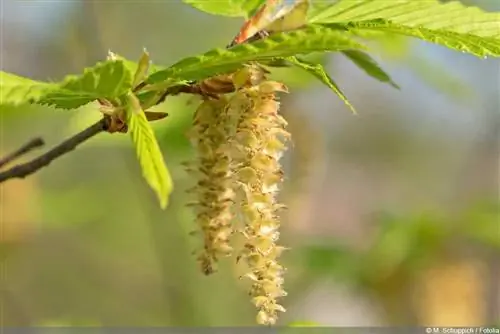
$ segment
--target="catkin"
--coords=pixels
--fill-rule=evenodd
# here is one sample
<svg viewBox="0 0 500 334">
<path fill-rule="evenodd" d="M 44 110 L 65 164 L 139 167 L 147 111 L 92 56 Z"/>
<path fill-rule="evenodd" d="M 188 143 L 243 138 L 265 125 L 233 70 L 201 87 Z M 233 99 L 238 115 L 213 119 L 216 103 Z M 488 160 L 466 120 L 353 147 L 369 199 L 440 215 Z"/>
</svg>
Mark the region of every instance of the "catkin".
<svg viewBox="0 0 500 334">
<path fill-rule="evenodd" d="M 226 101 L 222 97 L 220 100 L 207 100 L 202 103 L 197 110 L 194 117 L 193 127 L 190 133 L 190 138 L 197 152 L 197 159 L 195 167 L 190 170 L 198 175 L 198 183 L 191 191 L 197 195 L 197 201 L 191 204 L 196 208 L 196 219 L 203 236 L 203 249 L 199 252 L 198 257 L 203 272 L 207 275 L 213 273 L 216 269 L 216 264 L 220 257 L 230 256 L 232 251 L 229 238 L 233 232 L 231 223 L 232 215 L 230 208 L 233 196 L 229 167 L 230 158 L 224 146 L 227 140 L 225 119 L 221 117 Z"/>
<path fill-rule="evenodd" d="M 204 248 L 198 256 L 203 271 L 208 274 L 213 272 L 219 257 L 230 255 L 233 251 L 230 238 L 236 229 L 242 234 L 244 240 L 242 249 L 238 250 L 237 259 L 246 262 L 249 272 L 244 276 L 252 282 L 249 294 L 253 303 L 258 308 L 257 323 L 265 325 L 271 325 L 276 323 L 278 312 L 284 312 L 285 308 L 278 303 L 278 299 L 286 295 L 283 286 L 283 276 L 285 269 L 277 260 L 285 248 L 278 245 L 280 223 L 277 212 L 285 206 L 278 203 L 277 196 L 283 175 L 279 160 L 286 148 L 285 143 L 290 135 L 285 129 L 287 122 L 278 114 L 279 106 L 276 95 L 279 92 L 286 92 L 287 88 L 281 83 L 265 80 L 266 71 L 257 65 L 251 65 L 232 75 L 235 91 L 228 99 L 224 95 L 218 100 L 204 100 L 196 112 L 190 137 L 197 151 L 198 159 L 194 170 L 200 179 L 194 190 L 198 198 L 194 205 L 197 211 L 197 221 L 203 235 Z"/>
<path fill-rule="evenodd" d="M 277 212 L 283 206 L 278 204 L 276 198 L 283 175 L 279 161 L 285 149 L 284 141 L 290 136 L 285 130 L 286 122 L 278 113 L 279 104 L 276 100 L 276 92 L 286 91 L 286 87 L 277 82 L 265 81 L 263 77 L 259 82 L 240 87 L 230 100 L 226 109 L 227 114 L 238 115 L 235 134 L 230 141 L 232 163 L 231 164 L 233 179 L 237 186 L 239 216 L 243 221 L 244 246 L 238 257 L 248 265 L 249 271 L 245 276 L 251 280 L 252 286 L 249 293 L 253 302 L 258 309 L 257 323 L 272 326 L 276 321 L 278 311 L 285 312 L 284 308 L 276 301 L 287 294 L 282 287 L 285 268 L 276 261 L 284 248 L 277 245 L 280 225 Z"/>
</svg>

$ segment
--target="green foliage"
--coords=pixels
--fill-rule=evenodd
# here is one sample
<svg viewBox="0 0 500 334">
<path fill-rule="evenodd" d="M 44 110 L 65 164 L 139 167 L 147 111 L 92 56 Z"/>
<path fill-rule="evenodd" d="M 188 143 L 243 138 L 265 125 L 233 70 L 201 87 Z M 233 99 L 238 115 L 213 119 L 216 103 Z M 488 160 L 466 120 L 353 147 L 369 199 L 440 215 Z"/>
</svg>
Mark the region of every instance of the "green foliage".
<svg viewBox="0 0 500 334">
<path fill-rule="evenodd" d="M 334 3 L 317 8 L 310 14 L 310 22 L 323 24 L 332 23 L 338 23 L 342 25 L 349 25 L 364 30 L 398 34 L 414 37 L 460 51 L 470 53 L 480 57 L 487 56 L 500 56 L 500 13 L 488 13 L 474 7 L 467 7 L 459 2 L 455 1 L 444 4 L 436 0 L 417 1 L 409 0 L 396 0 L 389 2 L 385 0 L 341 0 Z"/>
<path fill-rule="evenodd" d="M 263 3 L 263 0 L 221 0 L 217 1 L 195 0 L 183 0 L 183 2 L 192 6 L 197 9 L 211 14 L 223 16 L 234 17 L 247 17 L 257 8 Z"/>
<path fill-rule="evenodd" d="M 420 39 L 429 42 L 444 46 L 448 48 L 467 53 L 480 57 L 495 56 L 500 56 L 500 39 L 493 37 L 483 37 L 472 34 L 464 33 L 459 33 L 454 31 L 438 30 L 434 30 L 422 27 L 409 27 L 389 21 L 381 19 L 374 20 L 337 24 L 326 24 L 326 26 L 332 27 L 336 27 L 347 30 L 354 33 L 359 33 L 363 34 L 363 31 L 378 31 L 393 34 L 399 34 Z"/>
<path fill-rule="evenodd" d="M 344 94 L 333 80 L 326 72 L 324 68 L 321 64 L 315 64 L 307 62 L 303 60 L 300 60 L 295 57 L 290 57 L 286 59 L 293 64 L 303 69 L 317 78 L 326 85 L 333 91 L 337 94 L 337 95 L 350 109 L 353 113 L 357 113 L 355 109 Z"/>
<path fill-rule="evenodd" d="M 141 107 L 138 99 L 130 92 L 127 96 L 126 107 L 127 121 L 133 144 L 134 144 L 144 177 L 153 190 L 156 192 L 162 208 L 166 207 L 168 203 L 168 198 L 173 188 L 172 181 L 153 131 Z"/>
<path fill-rule="evenodd" d="M 331 23 L 354 22 L 381 19 L 388 20 L 406 27 L 424 28 L 439 31 L 450 31 L 462 34 L 469 34 L 482 37 L 500 38 L 500 13 L 487 13 L 478 8 L 468 7 L 457 1 L 453 1 L 445 4 L 437 0 L 416 1 L 412 0 L 340 0 L 321 7 L 310 13 L 310 23 Z"/>
<path fill-rule="evenodd" d="M 59 85 L 59 89 L 50 93 L 41 100 L 41 103 L 55 106 L 60 108 L 71 109 L 77 108 L 90 102 L 100 99 L 114 100 L 126 93 L 131 88 L 132 82 L 132 75 L 121 60 L 108 60 L 108 61 L 100 63 L 93 67 L 85 69 L 83 75 L 77 76 L 69 76 Z"/>
<path fill-rule="evenodd" d="M 17 105 L 25 103 L 37 103 L 65 109 L 74 109 L 98 99 L 115 99 L 122 95 L 131 88 L 132 80 L 132 75 L 126 68 L 121 60 L 108 60 L 108 61 L 100 63 L 93 67 L 85 69 L 83 75 L 78 76 L 72 75 L 67 77 L 60 83 L 44 83 L 17 76 L 9 73 L 1 72 L 1 89 L 0 97 L 3 104 L 12 104 Z"/>
<path fill-rule="evenodd" d="M 286 33 L 279 33 L 251 44 L 241 44 L 229 49 L 215 49 L 198 56 L 187 58 L 162 71 L 158 71 L 150 76 L 147 82 L 152 84 L 165 81 L 174 82 L 184 80 L 200 80 L 218 74 L 230 72 L 240 67 L 246 62 L 268 60 L 275 58 L 294 56 L 298 54 L 306 54 L 314 52 L 337 51 L 356 49 L 366 49 L 363 45 L 355 41 L 349 36 L 339 31 L 337 27 L 311 26 L 304 29 Z"/>
<path fill-rule="evenodd" d="M 150 60 L 149 53 L 144 49 L 140 59 L 136 67 L 132 87 L 136 87 L 137 86 L 149 75 L 150 65 Z"/>
<path fill-rule="evenodd" d="M 342 54 L 348 58 L 368 75 L 382 82 L 389 84 L 395 88 L 399 89 L 399 87 L 390 77 L 376 62 L 371 56 L 364 52 L 355 50 L 351 50 L 349 51 L 343 51 Z"/>
<path fill-rule="evenodd" d="M 2 105 L 19 105 L 27 103 L 37 102 L 41 100 L 43 96 L 57 88 L 57 85 L 32 80 L 12 74 L 0 71 L 0 101 Z"/>
</svg>

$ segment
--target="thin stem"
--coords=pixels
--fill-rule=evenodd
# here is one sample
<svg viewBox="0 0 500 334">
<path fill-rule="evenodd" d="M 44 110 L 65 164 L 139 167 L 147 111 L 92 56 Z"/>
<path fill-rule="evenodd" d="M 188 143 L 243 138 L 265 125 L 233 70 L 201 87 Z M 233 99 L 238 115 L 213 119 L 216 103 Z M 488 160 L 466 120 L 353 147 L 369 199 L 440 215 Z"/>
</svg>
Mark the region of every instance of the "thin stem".
<svg viewBox="0 0 500 334">
<path fill-rule="evenodd" d="M 7 170 L 0 173 L 0 183 L 4 182 L 7 180 L 15 178 L 23 178 L 36 172 L 40 169 L 50 164 L 52 161 L 73 150 L 80 144 L 91 138 L 99 133 L 105 131 L 108 125 L 108 118 L 104 118 L 77 134 L 61 143 L 49 151 L 26 163 L 17 165 Z M 21 149 L 17 151 L 21 151 Z"/>
</svg>

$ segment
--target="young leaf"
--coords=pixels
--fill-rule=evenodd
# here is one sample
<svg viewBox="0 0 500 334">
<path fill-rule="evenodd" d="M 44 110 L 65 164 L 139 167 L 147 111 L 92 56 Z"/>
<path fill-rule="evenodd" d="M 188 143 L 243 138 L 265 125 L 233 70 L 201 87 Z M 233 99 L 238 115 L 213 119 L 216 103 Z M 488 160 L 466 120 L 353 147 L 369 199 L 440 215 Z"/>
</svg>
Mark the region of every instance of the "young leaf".
<svg viewBox="0 0 500 334">
<path fill-rule="evenodd" d="M 186 58 L 166 69 L 152 74 L 146 81 L 150 84 L 167 81 L 190 80 L 200 80 L 215 75 L 234 71 L 244 63 L 254 61 L 270 60 L 274 58 L 293 56 L 299 54 L 306 54 L 314 52 L 335 51 L 358 49 L 365 49 L 365 47 L 352 39 L 349 35 L 342 32 L 335 28 L 320 26 L 310 26 L 296 31 L 273 34 L 268 38 L 252 43 L 241 44 L 229 49 L 215 49 L 199 56 Z"/>
<path fill-rule="evenodd" d="M 144 177 L 152 189 L 156 192 L 162 208 L 166 207 L 168 203 L 168 198 L 173 188 L 172 180 L 164 161 L 163 157 L 153 131 L 141 106 L 139 101 L 133 93 L 129 92 L 127 96 L 126 106 L 127 118 L 127 123 L 137 154 L 143 173 Z"/>
<path fill-rule="evenodd" d="M 303 69 L 311 74 L 317 78 L 331 89 L 345 103 L 354 114 L 357 113 L 355 109 L 348 99 L 338 86 L 333 80 L 326 72 L 321 64 L 315 64 L 307 62 L 303 60 L 300 60 L 295 57 L 290 57 L 286 60 L 294 65 L 299 67 Z"/>
<path fill-rule="evenodd" d="M 252 11 L 259 7 L 263 0 L 220 0 L 216 1 L 198 0 L 183 0 L 183 2 L 190 5 L 199 10 L 206 12 L 210 14 L 223 16 L 234 17 L 248 17 Z"/>
<path fill-rule="evenodd" d="M 383 19 L 409 27 L 419 27 L 433 30 L 450 31 L 462 34 L 470 34 L 478 36 L 500 38 L 500 13 L 489 13 L 475 7 L 468 7 L 457 1 L 443 3 L 438 0 L 390 0 L 340 0 L 327 6 L 323 6 L 310 15 L 309 23 L 335 23 Z"/>
<path fill-rule="evenodd" d="M 366 31 L 378 31 L 386 33 L 397 34 L 413 37 L 429 42 L 437 44 L 466 53 L 481 57 L 493 56 L 496 57 L 500 56 L 500 38 L 492 37 L 482 37 L 475 35 L 442 30 L 435 30 L 419 27 L 409 27 L 381 19 L 376 20 L 353 22 L 345 24 L 326 24 L 326 26 L 333 27 L 337 26 L 355 33 Z"/>
<path fill-rule="evenodd" d="M 99 63 L 94 67 L 85 69 L 83 75 L 79 76 L 69 76 L 61 83 L 45 83 L 32 80 L 4 72 L 0 72 L 0 104 L 11 104 L 16 105 L 24 103 L 34 103 L 51 105 L 57 108 L 70 109 L 74 109 L 100 98 L 107 99 L 117 98 L 125 93 L 130 89 L 132 82 L 132 73 L 126 69 L 122 61 L 118 60 L 114 61 L 110 60 L 105 62 Z"/>
<path fill-rule="evenodd" d="M 85 69 L 83 75 L 66 77 L 62 83 L 58 85 L 59 89 L 50 92 L 41 98 L 39 103 L 51 105 L 58 108 L 71 109 L 77 108 L 88 103 L 98 99 L 112 99 L 117 98 L 124 94 L 131 88 L 132 82 L 132 74 L 125 66 L 122 60 L 110 60 L 99 63 L 93 67 Z"/>
<path fill-rule="evenodd" d="M 34 103 L 39 101 L 44 96 L 51 91 L 57 89 L 57 85 L 37 81 L 0 71 L 0 105 L 15 105 L 13 106 L 29 103 Z"/>
<path fill-rule="evenodd" d="M 382 82 L 389 84 L 395 88 L 399 89 L 399 86 L 393 82 L 389 75 L 383 70 L 371 56 L 364 52 L 355 50 L 351 50 L 349 51 L 343 51 L 342 53 L 355 64 L 367 74 L 372 77 Z"/>
<path fill-rule="evenodd" d="M 468 52 L 481 57 L 490 55 L 498 56 L 500 52 L 500 13 L 489 13 L 475 7 L 467 7 L 456 0 L 445 4 L 437 0 L 390 0 L 340 0 L 330 5 L 318 7 L 311 14 L 309 22 L 314 23 L 349 23 L 360 26 L 364 25 L 365 29 L 401 34 L 418 38 L 464 52 Z"/>
<path fill-rule="evenodd" d="M 140 59 L 139 60 L 136 71 L 135 72 L 133 80 L 132 87 L 136 87 L 139 84 L 148 76 L 150 68 L 150 60 L 149 53 L 144 49 Z"/>
</svg>

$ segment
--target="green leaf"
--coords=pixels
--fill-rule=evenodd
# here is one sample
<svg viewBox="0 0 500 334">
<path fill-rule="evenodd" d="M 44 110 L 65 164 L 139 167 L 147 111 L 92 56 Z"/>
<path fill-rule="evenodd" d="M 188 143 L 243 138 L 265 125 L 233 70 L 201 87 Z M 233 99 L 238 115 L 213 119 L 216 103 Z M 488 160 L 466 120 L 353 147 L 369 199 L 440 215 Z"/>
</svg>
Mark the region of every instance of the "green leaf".
<svg viewBox="0 0 500 334">
<path fill-rule="evenodd" d="M 444 4 L 436 0 L 394 0 L 390 1 L 384 0 L 341 0 L 332 4 L 316 8 L 310 17 L 309 23 L 336 23 L 345 24 L 350 23 L 352 27 L 360 28 L 360 33 L 368 30 L 399 34 L 414 37 L 464 52 L 470 53 L 480 57 L 500 55 L 500 13 L 489 13 L 475 7 L 467 7 L 459 2 L 455 1 Z"/>
<path fill-rule="evenodd" d="M 72 75 L 65 78 L 63 82 L 59 85 L 59 89 L 49 93 L 40 100 L 39 103 L 51 105 L 59 108 L 70 109 L 76 108 L 98 99 L 115 99 L 125 94 L 132 87 L 132 73 L 127 69 L 122 60 L 109 60 L 104 62 L 99 63 L 93 67 L 85 69 L 83 75 L 77 76 Z"/>
<path fill-rule="evenodd" d="M 355 114 L 357 113 L 355 109 L 349 101 L 348 99 L 338 86 L 333 80 L 326 72 L 324 68 L 321 64 L 315 64 L 307 62 L 303 60 L 300 60 L 295 57 L 290 57 L 286 60 L 294 65 L 299 67 L 303 69 L 317 78 L 326 85 L 333 91 L 337 94 L 340 99 L 348 106 L 351 111 Z"/>
<path fill-rule="evenodd" d="M 132 82 L 132 73 L 126 69 L 122 61 L 118 60 L 110 61 L 99 63 L 94 67 L 85 69 L 83 75 L 79 76 L 68 76 L 60 83 L 45 83 L 32 80 L 4 72 L 0 72 L 0 104 L 7 104 L 16 105 L 24 103 L 36 103 L 66 109 L 74 109 L 98 99 L 114 99 L 124 94 L 130 89 Z"/>
<path fill-rule="evenodd" d="M 137 68 L 135 72 L 133 82 L 131 87 L 135 87 L 139 84 L 149 75 L 150 63 L 150 58 L 149 54 L 146 49 L 144 49 L 142 54 L 137 65 Z"/>
<path fill-rule="evenodd" d="M 172 180 L 165 163 L 159 146 L 153 131 L 146 117 L 144 112 L 141 108 L 139 100 L 130 92 L 127 96 L 126 110 L 127 112 L 127 123 L 131 136 L 143 173 L 143 175 L 150 187 L 156 192 L 162 208 L 166 207 L 168 203 L 168 198 L 173 188 Z"/>
<path fill-rule="evenodd" d="M 162 82 L 171 82 L 183 80 L 201 80 L 214 75 L 231 72 L 239 68 L 242 64 L 252 61 L 270 60 L 274 58 L 293 56 L 299 54 L 308 54 L 313 52 L 338 51 L 357 49 L 366 49 L 363 45 L 353 40 L 348 34 L 338 31 L 338 27 L 311 26 L 299 30 L 274 34 L 268 38 L 252 43 L 246 43 L 238 45 L 230 49 L 215 49 L 199 56 L 186 58 L 166 69 L 152 74 L 146 81 L 151 84 Z"/>
<path fill-rule="evenodd" d="M 390 0 L 339 0 L 332 4 L 320 7 L 310 15 L 309 23 L 326 23 L 360 21 L 379 19 L 385 19 L 409 27 L 419 27 L 433 30 L 450 31 L 462 34 L 470 34 L 483 37 L 493 37 L 500 38 L 500 13 L 489 13 L 475 7 L 468 7 L 457 1 L 452 1 L 445 4 L 437 0 Z"/>
<path fill-rule="evenodd" d="M 263 2 L 263 0 L 220 0 L 216 1 L 198 0 L 183 0 L 183 2 L 192 6 L 197 9 L 205 12 L 210 14 L 223 16 L 234 17 L 249 17 L 253 11 L 260 6 Z"/>
<path fill-rule="evenodd" d="M 492 56 L 496 57 L 500 56 L 500 38 L 490 37 L 481 37 L 476 35 L 459 33 L 451 31 L 437 30 L 433 30 L 425 28 L 412 28 L 381 19 L 376 20 L 349 23 L 342 27 L 354 33 L 366 31 L 378 31 L 387 33 L 404 35 L 420 39 L 429 42 L 441 45 L 465 53 L 469 53 L 479 57 L 483 57 Z"/>
<path fill-rule="evenodd" d="M 349 51 L 343 51 L 342 53 L 355 64 L 367 74 L 372 77 L 382 82 L 389 84 L 395 88 L 399 89 L 399 86 L 393 82 L 389 75 L 383 70 L 371 56 L 364 52 L 355 50 Z"/>
<path fill-rule="evenodd" d="M 37 81 L 0 71 L 0 105 L 11 105 L 15 106 L 39 101 L 44 96 L 55 89 L 57 89 L 57 85 Z"/>
</svg>

